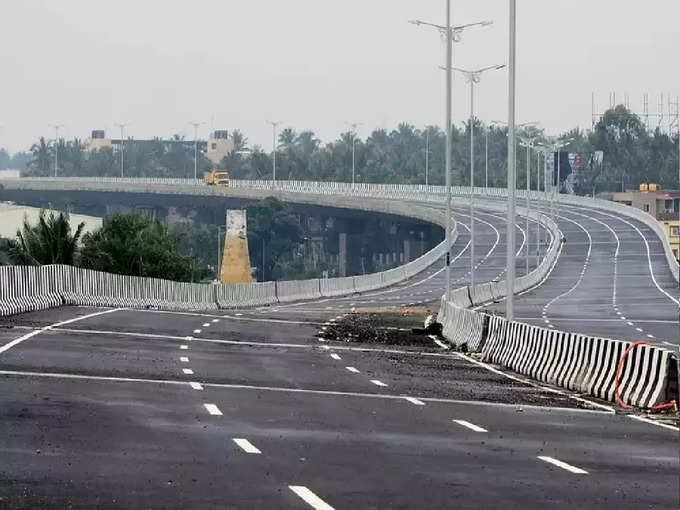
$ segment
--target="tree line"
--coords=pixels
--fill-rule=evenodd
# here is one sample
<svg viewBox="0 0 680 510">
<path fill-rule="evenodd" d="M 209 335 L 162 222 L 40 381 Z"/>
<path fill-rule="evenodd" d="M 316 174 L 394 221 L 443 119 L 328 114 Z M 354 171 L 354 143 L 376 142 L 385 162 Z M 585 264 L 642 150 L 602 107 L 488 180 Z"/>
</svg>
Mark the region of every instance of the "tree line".
<svg viewBox="0 0 680 510">
<path fill-rule="evenodd" d="M 445 132 L 435 125 L 421 129 L 403 122 L 392 130 L 376 128 L 364 139 L 349 131 L 341 134 L 338 139 L 325 144 L 310 130 L 298 132 L 289 127 L 279 133 L 276 152 L 277 179 L 291 180 L 352 181 L 352 152 L 354 147 L 356 182 L 407 184 L 425 183 L 426 154 L 429 160 L 428 183 L 444 184 Z M 621 104 L 605 113 L 592 130 L 572 129 L 556 138 L 572 140 L 563 150 L 584 154 L 582 178 L 575 192 L 583 194 L 637 186 L 641 182 L 655 182 L 665 189 L 677 186 L 678 138 L 657 130 L 649 132 L 641 119 Z M 507 185 L 507 126 L 494 124 L 485 125 L 478 118 L 452 127 L 452 173 L 454 185 L 470 185 L 470 134 L 476 139 L 474 185 L 483 186 L 488 181 L 489 186 L 503 187 Z M 131 140 L 125 144 L 125 175 L 136 177 L 193 177 L 193 149 L 190 144 L 169 144 L 159 140 L 141 143 Z M 92 152 L 85 152 L 81 139 L 58 142 L 60 174 L 70 176 L 120 176 L 120 162 L 117 150 L 107 148 Z M 247 138 L 239 129 L 231 132 L 235 150 L 220 163 L 234 178 L 255 179 L 270 179 L 272 174 L 272 149 L 256 145 L 250 146 Z M 41 138 L 31 149 L 31 156 L 25 164 L 24 175 L 53 175 L 55 145 Z M 519 137 L 533 139 L 534 143 L 548 144 L 554 140 L 538 127 L 526 126 L 519 129 Z M 526 148 L 517 147 L 517 186 L 526 187 Z M 534 152 L 530 156 L 532 189 L 537 187 L 536 156 Z M 198 161 L 199 173 L 210 167 L 210 162 L 201 154 Z M 588 156 L 596 151 L 603 151 L 602 162 Z"/>
</svg>

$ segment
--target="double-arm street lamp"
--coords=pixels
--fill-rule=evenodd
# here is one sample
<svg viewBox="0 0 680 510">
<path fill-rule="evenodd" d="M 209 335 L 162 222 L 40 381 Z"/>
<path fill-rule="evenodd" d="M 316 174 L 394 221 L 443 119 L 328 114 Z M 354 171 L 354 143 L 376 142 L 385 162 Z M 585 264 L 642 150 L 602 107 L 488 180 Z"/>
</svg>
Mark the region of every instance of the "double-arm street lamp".
<svg viewBox="0 0 680 510">
<path fill-rule="evenodd" d="M 534 137 L 519 137 L 521 145 L 526 148 L 527 159 L 526 174 L 526 231 L 525 254 L 525 258 L 526 270 L 525 274 L 529 274 L 529 261 L 530 233 L 530 223 L 529 218 L 531 210 L 531 202 L 530 197 L 531 185 L 530 187 L 531 179 L 531 172 L 530 168 L 531 164 L 531 150 L 534 146 Z"/>
<path fill-rule="evenodd" d="M 451 276 L 450 272 L 451 218 L 451 151 L 452 147 L 451 130 L 451 109 L 452 95 L 451 91 L 452 73 L 452 46 L 454 42 L 460 42 L 464 29 L 476 26 L 486 26 L 491 25 L 492 21 L 485 21 L 456 26 L 451 26 L 451 0 L 446 0 L 446 25 L 440 25 L 418 20 L 412 20 L 408 22 L 419 26 L 426 26 L 436 29 L 446 40 L 446 60 L 445 64 L 446 76 L 445 92 L 446 96 L 445 117 L 446 143 L 445 166 L 446 206 L 446 228 L 445 237 L 447 250 L 446 255 L 446 285 L 445 298 L 448 302 L 450 296 Z"/>
<path fill-rule="evenodd" d="M 470 84 L 470 118 L 469 122 L 470 134 L 470 192 L 469 196 L 470 204 L 470 233 L 471 237 L 470 250 L 470 287 L 474 288 L 475 257 L 474 210 L 474 90 L 475 84 L 480 82 L 482 73 L 492 70 L 499 70 L 505 67 L 505 64 L 484 67 L 476 70 L 467 70 L 454 67 L 453 69 L 461 73 Z"/>
</svg>

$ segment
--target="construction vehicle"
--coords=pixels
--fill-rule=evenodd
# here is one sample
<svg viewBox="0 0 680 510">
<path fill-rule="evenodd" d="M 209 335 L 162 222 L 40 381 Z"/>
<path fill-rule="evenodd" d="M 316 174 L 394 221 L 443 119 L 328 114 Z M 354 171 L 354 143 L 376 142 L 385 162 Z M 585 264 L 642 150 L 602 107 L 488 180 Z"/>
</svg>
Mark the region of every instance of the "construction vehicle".
<svg viewBox="0 0 680 510">
<path fill-rule="evenodd" d="M 227 170 L 221 169 L 215 169 L 211 171 L 204 172 L 204 176 L 203 180 L 207 185 L 211 185 L 227 187 L 229 186 L 229 174 Z"/>
</svg>

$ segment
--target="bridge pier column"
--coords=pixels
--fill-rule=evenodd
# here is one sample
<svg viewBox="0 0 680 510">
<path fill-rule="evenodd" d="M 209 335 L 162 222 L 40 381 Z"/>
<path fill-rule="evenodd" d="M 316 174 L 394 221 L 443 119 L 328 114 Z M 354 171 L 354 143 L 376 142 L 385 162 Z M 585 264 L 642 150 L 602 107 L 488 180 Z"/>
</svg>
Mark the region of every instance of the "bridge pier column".
<svg viewBox="0 0 680 510">
<path fill-rule="evenodd" d="M 347 276 L 347 233 L 339 233 L 338 258 L 338 273 L 341 278 Z"/>
</svg>

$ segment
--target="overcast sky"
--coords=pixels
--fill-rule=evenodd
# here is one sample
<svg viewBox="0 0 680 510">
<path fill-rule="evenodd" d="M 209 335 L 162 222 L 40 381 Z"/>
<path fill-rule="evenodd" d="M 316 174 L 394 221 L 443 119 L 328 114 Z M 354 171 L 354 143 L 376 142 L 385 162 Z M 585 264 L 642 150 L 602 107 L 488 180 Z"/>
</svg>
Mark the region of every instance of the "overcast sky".
<svg viewBox="0 0 680 510">
<path fill-rule="evenodd" d="M 271 147 L 271 130 L 265 120 L 278 120 L 299 130 L 312 128 L 323 141 L 330 141 L 346 128 L 345 121 L 363 122 L 358 131 L 363 138 L 375 127 L 392 128 L 399 122 L 443 125 L 444 73 L 437 67 L 443 64 L 444 45 L 435 31 L 406 23 L 416 18 L 443 24 L 445 0 L 117 0 L 111 3 L 88 0 L 8 0 L 0 2 L 0 145 L 15 151 L 28 148 L 39 136 L 54 137 L 49 124 L 64 123 L 63 135 L 87 138 L 91 129 L 106 129 L 108 135 L 117 136 L 116 122 L 133 122 L 127 132 L 136 138 L 182 134 L 193 137 L 188 121 L 206 121 L 201 137 L 207 136 L 213 118 L 215 129 L 242 129 L 252 143 Z M 680 67 L 678 63 L 680 2 L 669 0 L 518 0 L 518 120 L 539 121 L 550 134 L 575 126 L 590 127 L 591 91 L 595 91 L 598 109 L 607 106 L 609 90 L 616 90 L 618 100 L 628 91 L 632 106 L 641 110 L 642 92 L 649 91 L 654 111 L 659 93 L 680 94 Z M 468 69 L 507 62 L 507 0 L 452 0 L 454 24 L 491 19 L 493 27 L 470 29 L 454 48 L 454 65 Z M 486 121 L 507 119 L 507 75 L 504 70 L 485 74 L 477 90 L 477 116 Z M 469 91 L 461 76 L 454 79 L 454 119 L 457 123 L 469 115 Z"/>
</svg>

